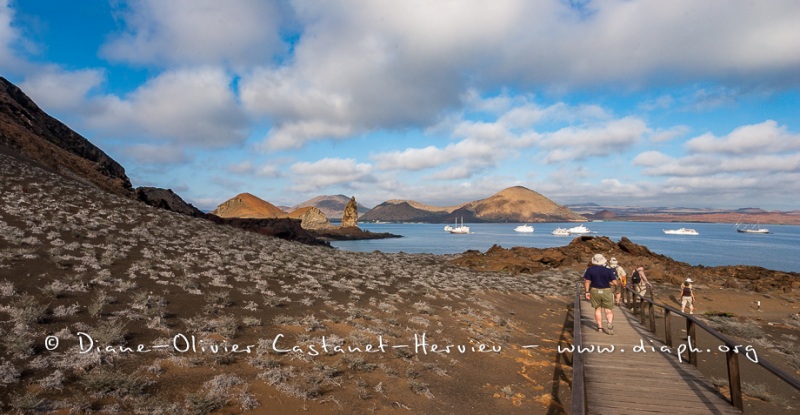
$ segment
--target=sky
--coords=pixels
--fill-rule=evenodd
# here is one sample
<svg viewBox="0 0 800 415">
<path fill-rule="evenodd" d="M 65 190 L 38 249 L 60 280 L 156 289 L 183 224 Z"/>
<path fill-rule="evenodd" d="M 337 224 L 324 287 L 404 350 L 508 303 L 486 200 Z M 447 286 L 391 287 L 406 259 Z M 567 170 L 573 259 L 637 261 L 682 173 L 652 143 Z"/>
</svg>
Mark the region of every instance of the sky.
<svg viewBox="0 0 800 415">
<path fill-rule="evenodd" d="M 733 208 L 758 207 L 769 210 L 800 210 L 800 23 L 800 2 L 793 0 L 405 0 L 84 0 L 80 1 L 0 0 L 0 75 L 22 88 L 38 105 L 120 161 L 134 185 L 169 188 L 205 211 L 244 191 L 277 205 L 292 206 L 319 195 L 345 194 L 370 207 L 391 199 L 410 199 L 431 205 L 449 206 L 484 198 L 510 186 L 527 186 L 560 204 L 597 203 L 603 205 Z"/>
</svg>

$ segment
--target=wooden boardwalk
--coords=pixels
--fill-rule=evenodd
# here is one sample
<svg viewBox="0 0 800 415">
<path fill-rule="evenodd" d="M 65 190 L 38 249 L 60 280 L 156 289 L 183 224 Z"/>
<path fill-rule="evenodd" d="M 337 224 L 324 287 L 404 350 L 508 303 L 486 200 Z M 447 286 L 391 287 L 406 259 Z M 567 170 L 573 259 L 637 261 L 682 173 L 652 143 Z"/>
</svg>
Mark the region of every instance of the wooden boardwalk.
<svg viewBox="0 0 800 415">
<path fill-rule="evenodd" d="M 596 346 L 594 351 L 585 351 L 581 353 L 584 363 L 587 413 L 604 415 L 631 414 L 743 414 L 736 408 L 707 381 L 695 367 L 685 361 L 680 363 L 676 354 L 658 351 L 665 344 L 657 339 L 626 309 L 614 308 L 614 335 L 598 333 L 593 310 L 588 301 L 581 301 L 581 329 L 584 347 Z M 634 346 L 639 346 L 643 340 L 646 351 L 634 351 Z M 615 351 L 599 353 L 597 347 L 609 349 L 612 345 Z M 682 341 L 675 340 L 676 346 Z M 651 346 L 657 349 L 653 352 Z"/>
</svg>

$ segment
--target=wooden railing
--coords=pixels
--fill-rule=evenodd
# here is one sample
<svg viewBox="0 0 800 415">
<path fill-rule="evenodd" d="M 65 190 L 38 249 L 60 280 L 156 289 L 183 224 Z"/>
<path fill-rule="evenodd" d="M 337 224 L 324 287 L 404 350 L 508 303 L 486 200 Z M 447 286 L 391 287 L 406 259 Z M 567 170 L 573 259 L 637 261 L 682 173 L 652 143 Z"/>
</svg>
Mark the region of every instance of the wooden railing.
<svg viewBox="0 0 800 415">
<path fill-rule="evenodd" d="M 653 289 L 648 284 L 648 293 L 650 298 L 646 298 L 636 292 L 629 286 L 625 287 L 625 296 L 633 305 L 634 313 L 638 315 L 641 324 L 646 325 L 648 329 L 654 333 L 656 332 L 656 320 L 655 309 L 660 308 L 664 310 L 665 337 L 664 342 L 670 349 L 674 346 L 672 336 L 671 315 L 675 314 L 686 319 L 686 330 L 688 338 L 697 341 L 696 332 L 698 327 L 719 340 L 726 346 L 726 361 L 731 400 L 732 405 L 741 410 L 743 409 L 743 404 L 741 382 L 741 375 L 739 370 L 738 351 L 742 346 L 729 337 L 717 331 L 692 315 L 686 314 L 672 307 L 656 303 L 653 298 Z M 758 365 L 796 389 L 800 391 L 800 381 L 771 363 L 759 357 L 753 363 Z M 692 347 L 688 347 L 687 352 L 688 361 L 696 367 L 698 362 L 694 349 L 698 348 L 696 342 Z"/>
<path fill-rule="evenodd" d="M 583 282 L 578 282 L 573 310 L 573 335 L 572 372 L 573 372 L 572 381 L 571 414 L 576 415 L 586 413 L 586 395 L 584 371 L 583 359 L 581 355 L 578 351 L 583 347 L 582 341 L 581 320 L 581 306 L 582 298 L 581 293 L 583 289 Z"/>
</svg>

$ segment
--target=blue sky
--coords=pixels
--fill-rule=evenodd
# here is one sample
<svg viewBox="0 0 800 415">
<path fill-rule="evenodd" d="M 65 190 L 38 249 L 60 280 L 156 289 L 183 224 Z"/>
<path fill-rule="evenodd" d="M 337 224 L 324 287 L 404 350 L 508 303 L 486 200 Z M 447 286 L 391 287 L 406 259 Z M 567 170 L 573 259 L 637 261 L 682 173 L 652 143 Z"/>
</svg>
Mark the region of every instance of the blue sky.
<svg viewBox="0 0 800 415">
<path fill-rule="evenodd" d="M 169 187 L 200 208 L 209 209 L 240 192 L 250 192 L 277 205 L 293 205 L 321 194 L 351 194 L 368 207 L 390 199 L 410 199 L 443 207 L 486 197 L 510 186 L 523 185 L 563 204 L 587 202 L 614 205 L 671 206 L 800 210 L 800 1 L 786 0 L 750 2 L 722 0 L 622 0 L 362 1 L 163 0 L 54 2 L 43 0 L 0 0 L 0 74 L 19 86 L 45 110 L 105 150 L 124 165 L 135 186 Z"/>
</svg>

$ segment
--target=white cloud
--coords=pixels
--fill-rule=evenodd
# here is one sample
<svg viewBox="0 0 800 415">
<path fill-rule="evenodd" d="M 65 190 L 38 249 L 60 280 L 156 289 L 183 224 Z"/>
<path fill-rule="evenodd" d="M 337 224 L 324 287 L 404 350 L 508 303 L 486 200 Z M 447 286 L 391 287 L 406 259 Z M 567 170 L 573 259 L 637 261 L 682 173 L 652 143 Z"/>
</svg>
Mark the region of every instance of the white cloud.
<svg viewBox="0 0 800 415">
<path fill-rule="evenodd" d="M 372 130 L 418 128 L 432 125 L 474 91 L 539 88 L 568 90 L 583 86 L 619 86 L 632 89 L 676 82 L 700 82 L 717 79 L 748 83 L 798 83 L 795 69 L 800 63 L 800 30 L 792 17 L 800 13 L 800 4 L 791 0 L 777 1 L 761 6 L 717 0 L 709 0 L 700 5 L 690 0 L 665 2 L 633 1 L 590 2 L 579 9 L 566 2 L 524 0 L 451 2 L 373 0 L 369 2 L 342 0 L 323 3 L 301 0 L 290 3 L 250 1 L 215 2 L 141 0 L 121 15 L 128 28 L 104 46 L 105 56 L 126 61 L 160 65 L 209 64 L 218 65 L 239 63 L 241 100 L 248 110 L 271 121 L 272 129 L 265 138 L 264 148 L 271 150 L 302 148 L 309 140 L 344 139 Z M 508 126 L 533 122 L 558 108 L 518 108 L 506 114 Z M 288 55 L 274 56 L 285 51 L 280 39 L 281 28 L 289 26 L 300 34 Z M 727 88 L 709 89 L 701 100 L 706 103 L 732 98 Z M 500 109 L 514 99 L 498 98 L 484 107 Z M 667 95 L 649 105 L 661 107 L 671 104 Z"/>
<path fill-rule="evenodd" d="M 256 170 L 255 173 L 257 176 L 265 178 L 275 178 L 284 177 L 278 166 L 274 165 L 263 165 Z"/>
<path fill-rule="evenodd" d="M 15 57 L 11 50 L 11 46 L 16 40 L 18 36 L 17 32 L 12 26 L 14 12 L 9 4 L 9 0 L 0 0 L 0 62 L 9 62 Z M 0 63 L 0 69 L 8 65 Z"/>
<path fill-rule="evenodd" d="M 89 91 L 101 85 L 105 79 L 104 71 L 96 69 L 87 69 L 69 72 L 59 70 L 55 68 L 49 68 L 45 71 L 28 77 L 20 86 L 38 105 L 49 110 L 61 111 L 66 110 L 81 111 L 81 107 L 85 105 Z"/>
<path fill-rule="evenodd" d="M 642 152 L 634 158 L 633 164 L 642 168 L 642 173 L 649 177 L 662 179 L 651 191 L 654 200 L 661 199 L 660 203 L 675 205 L 678 201 L 695 206 L 741 206 L 760 205 L 786 200 L 786 195 L 800 193 L 800 135 L 788 133 L 785 127 L 780 127 L 773 121 L 738 127 L 729 134 L 719 138 L 707 133 L 688 141 L 683 147 L 689 152 L 685 155 L 670 156 L 657 151 Z M 663 200 L 665 196 L 670 197 L 668 202 Z M 782 208 L 795 208 L 789 205 Z"/>
<path fill-rule="evenodd" d="M 598 126 L 588 127 L 568 127 L 545 135 L 541 142 L 542 147 L 550 150 L 545 160 L 549 163 L 573 160 L 583 160 L 593 157 L 605 156 L 622 151 L 639 141 L 648 130 L 646 124 L 640 119 L 633 117 L 627 117 L 622 119 L 613 120 Z"/>
<path fill-rule="evenodd" d="M 89 125 L 110 135 L 125 137 L 147 137 L 190 146 L 211 148 L 235 145 L 243 142 L 247 134 L 247 120 L 238 106 L 234 93 L 230 88 L 231 78 L 222 70 L 209 67 L 166 72 L 142 85 L 136 91 L 125 97 L 107 96 L 94 101 L 94 112 L 88 119 Z"/>
<path fill-rule="evenodd" d="M 292 165 L 290 169 L 295 175 L 295 184 L 294 188 L 299 191 L 314 191 L 329 186 L 342 184 L 346 185 L 351 183 L 375 181 L 372 175 L 372 165 L 365 163 L 358 163 L 355 159 L 325 158 L 314 162 L 298 162 Z"/>
<path fill-rule="evenodd" d="M 122 151 L 123 157 L 131 159 L 141 164 L 154 164 L 158 165 L 165 164 L 181 164 L 191 161 L 192 157 L 187 154 L 183 148 L 169 145 L 135 144 L 133 145 L 125 146 Z"/>
<path fill-rule="evenodd" d="M 448 155 L 447 150 L 440 149 L 434 146 L 429 146 L 422 148 L 409 148 L 402 151 L 395 151 L 377 154 L 371 157 L 376 161 L 376 167 L 383 170 L 398 170 L 398 169 L 415 171 L 438 166 L 444 164 L 452 159 L 452 155 Z"/>
<path fill-rule="evenodd" d="M 716 153 L 734 155 L 745 155 L 765 153 L 776 153 L 800 150 L 800 134 L 793 134 L 788 132 L 786 126 L 779 126 L 774 120 L 768 120 L 763 123 L 738 127 L 725 137 L 718 138 L 709 133 L 694 138 L 686 142 L 685 147 L 691 151 L 705 153 Z"/>
<path fill-rule="evenodd" d="M 229 0 L 222 2 L 215 0 L 136 0 L 128 3 L 128 7 L 117 10 L 117 16 L 123 23 L 126 31 L 112 35 L 101 50 L 101 54 L 110 60 L 159 66 L 168 65 L 205 64 L 216 65 L 226 63 L 236 67 L 241 65 L 268 62 L 275 55 L 285 52 L 286 46 L 280 36 L 282 20 L 287 18 L 279 1 L 247 0 Z"/>
<path fill-rule="evenodd" d="M 255 173 L 255 168 L 252 162 L 248 161 L 244 161 L 232 164 L 227 167 L 227 170 L 232 173 L 239 174 L 247 174 L 247 175 Z"/>
<path fill-rule="evenodd" d="M 637 166 L 652 167 L 674 162 L 675 159 L 662 153 L 658 151 L 646 151 L 639 154 L 633 159 L 632 163 Z"/>
<path fill-rule="evenodd" d="M 649 138 L 650 142 L 657 143 L 667 142 L 686 135 L 690 131 L 690 127 L 685 125 L 680 125 L 665 129 L 661 129 L 653 131 Z"/>
</svg>

